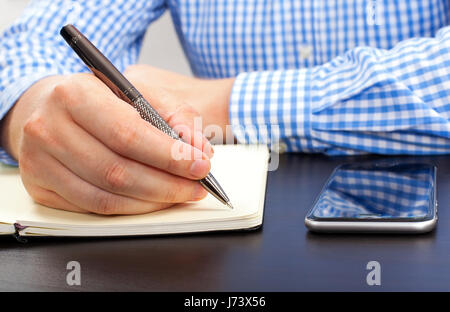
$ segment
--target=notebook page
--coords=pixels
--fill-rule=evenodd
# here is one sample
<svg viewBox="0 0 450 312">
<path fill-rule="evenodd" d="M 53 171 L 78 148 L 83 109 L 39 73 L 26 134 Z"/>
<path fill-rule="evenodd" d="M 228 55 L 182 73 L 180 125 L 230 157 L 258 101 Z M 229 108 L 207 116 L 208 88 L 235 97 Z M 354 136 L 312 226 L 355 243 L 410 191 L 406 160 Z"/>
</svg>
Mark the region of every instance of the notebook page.
<svg viewBox="0 0 450 312">
<path fill-rule="evenodd" d="M 30 205 L 29 197 L 25 190 L 23 186 L 20 178 L 19 171 L 16 167 L 8 166 L 0 164 L 0 188 L 1 192 L 0 199 L 0 224 L 13 224 L 16 222 L 18 215 L 18 210 L 14 207 L 25 207 Z"/>
<path fill-rule="evenodd" d="M 243 145 L 222 145 L 214 147 L 216 153 L 212 159 L 212 167 L 211 171 L 226 192 L 235 208 L 232 210 L 220 203 L 217 199 L 210 195 L 201 201 L 177 205 L 173 207 L 159 211 L 141 215 L 125 216 L 105 216 L 89 214 L 74 213 L 50 208 L 34 203 L 27 193 L 21 182 L 18 171 L 6 175 L 0 174 L 0 186 L 7 196 L 2 196 L 1 201 L 3 203 L 0 212 L 0 223 L 4 220 L 18 220 L 21 225 L 46 226 L 51 227 L 55 225 L 80 226 L 92 227 L 99 226 L 115 227 L 148 224 L 167 224 L 205 222 L 216 220 L 228 220 L 239 219 L 252 216 L 258 212 L 260 200 L 264 195 L 265 185 L 265 177 L 267 173 L 268 150 L 266 146 L 258 145 L 247 146 Z"/>
</svg>

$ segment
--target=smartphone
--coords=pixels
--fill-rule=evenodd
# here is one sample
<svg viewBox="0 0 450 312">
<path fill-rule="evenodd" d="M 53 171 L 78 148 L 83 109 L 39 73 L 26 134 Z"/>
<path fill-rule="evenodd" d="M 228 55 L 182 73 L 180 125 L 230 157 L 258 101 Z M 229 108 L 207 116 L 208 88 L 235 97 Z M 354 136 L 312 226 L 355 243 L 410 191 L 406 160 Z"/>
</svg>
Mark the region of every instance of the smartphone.
<svg viewBox="0 0 450 312">
<path fill-rule="evenodd" d="M 423 233 L 431 231 L 435 228 L 437 221 L 436 174 L 437 168 L 433 165 L 421 163 L 407 163 L 390 160 L 379 160 L 357 164 L 347 164 L 341 165 L 334 170 L 305 219 L 305 225 L 310 231 L 331 233 L 340 232 L 383 233 Z"/>
</svg>

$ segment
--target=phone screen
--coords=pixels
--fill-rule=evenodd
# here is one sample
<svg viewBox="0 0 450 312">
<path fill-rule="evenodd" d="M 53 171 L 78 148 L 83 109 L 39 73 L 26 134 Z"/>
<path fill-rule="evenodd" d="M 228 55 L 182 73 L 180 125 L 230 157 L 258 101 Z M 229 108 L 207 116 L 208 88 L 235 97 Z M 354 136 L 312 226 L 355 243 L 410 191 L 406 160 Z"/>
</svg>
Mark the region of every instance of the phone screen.
<svg viewBox="0 0 450 312">
<path fill-rule="evenodd" d="M 341 165 L 335 170 L 323 189 L 307 217 L 312 220 L 335 221 L 422 221 L 434 218 L 435 210 L 435 189 L 436 167 L 428 164 L 407 163 L 393 163 L 384 161 L 372 162 L 374 163 Z"/>
</svg>

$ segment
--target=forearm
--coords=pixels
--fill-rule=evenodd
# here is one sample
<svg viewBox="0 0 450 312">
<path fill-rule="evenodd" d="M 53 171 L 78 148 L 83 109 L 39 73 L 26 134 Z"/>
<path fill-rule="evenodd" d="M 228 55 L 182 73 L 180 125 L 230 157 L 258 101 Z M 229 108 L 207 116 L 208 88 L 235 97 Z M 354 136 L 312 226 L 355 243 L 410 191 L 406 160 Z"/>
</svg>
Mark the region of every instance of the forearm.
<svg viewBox="0 0 450 312">
<path fill-rule="evenodd" d="M 73 20 L 76 13 L 76 26 L 91 39 L 102 52 L 121 70 L 132 63 L 136 62 L 144 33 L 149 23 L 160 16 L 165 11 L 164 0 L 142 1 L 133 0 L 126 1 L 127 11 L 122 10 L 126 0 L 94 3 L 89 0 L 72 1 L 73 8 L 64 1 L 39 0 L 30 2 L 22 16 L 18 19 L 1 35 L 0 42 L 0 96 L 1 145 L 17 159 L 17 152 L 11 142 L 16 141 L 17 132 L 15 120 L 20 119 L 22 114 L 9 110 L 20 102 L 19 98 L 37 82 L 44 78 L 51 76 L 84 72 L 90 71 L 64 41 L 59 34 L 60 28 Z M 2 149 L 0 147 L 0 161 L 8 162 Z M 122 27 L 110 27 L 109 23 L 118 23 L 120 21 Z M 123 18 L 124 14 L 136 17 L 132 20 Z M 110 16 L 106 20 L 98 16 Z M 120 39 L 120 44 L 114 41 Z"/>
</svg>

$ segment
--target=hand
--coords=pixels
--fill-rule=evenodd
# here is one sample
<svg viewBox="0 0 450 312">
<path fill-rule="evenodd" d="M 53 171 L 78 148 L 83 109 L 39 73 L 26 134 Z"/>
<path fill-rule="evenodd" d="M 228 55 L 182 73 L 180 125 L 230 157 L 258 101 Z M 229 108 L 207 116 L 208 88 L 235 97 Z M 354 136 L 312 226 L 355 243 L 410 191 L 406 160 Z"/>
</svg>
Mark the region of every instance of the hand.
<svg viewBox="0 0 450 312">
<path fill-rule="evenodd" d="M 102 214 L 133 214 L 144 213 L 168 207 L 175 203 L 202 199 L 207 193 L 196 180 L 205 177 L 210 169 L 209 157 L 212 151 L 206 139 L 194 140 L 193 132 L 186 133 L 186 139 L 195 146 L 172 139 L 143 120 L 132 106 L 118 98 L 99 80 L 91 74 L 77 74 L 69 76 L 54 76 L 43 79 L 36 83 L 23 94 L 2 123 L 2 145 L 18 160 L 21 177 L 25 188 L 36 202 L 52 207 L 79 212 L 92 212 Z M 170 125 L 185 123 L 189 128 L 193 116 L 197 115 L 195 110 L 183 104 L 177 104 L 177 110 L 170 111 L 159 106 L 163 101 L 155 101 L 151 104 L 158 110 L 163 110 Z M 177 161 L 172 156 L 172 144 L 182 144 L 190 159 Z M 193 159 L 200 153 L 200 159 Z"/>
<path fill-rule="evenodd" d="M 235 78 L 217 79 L 201 79 L 182 75 L 150 66 L 146 65 L 133 65 L 126 69 L 125 74 L 128 78 L 152 105 L 156 105 L 160 108 L 159 113 L 167 120 L 176 112 L 185 110 L 189 108 L 194 108 L 201 116 L 201 125 L 203 129 L 196 129 L 199 131 L 203 130 L 207 127 L 213 125 L 220 128 L 222 132 L 220 137 L 225 138 L 225 135 L 232 136 L 228 138 L 227 142 L 233 142 L 234 138 L 229 130 L 227 134 L 226 126 L 230 124 L 229 119 L 229 99 Z M 191 118 L 190 127 L 194 127 L 192 118 L 199 115 L 188 113 Z M 178 116 L 185 116 L 184 113 Z M 176 125 L 177 121 L 172 120 Z"/>
</svg>

